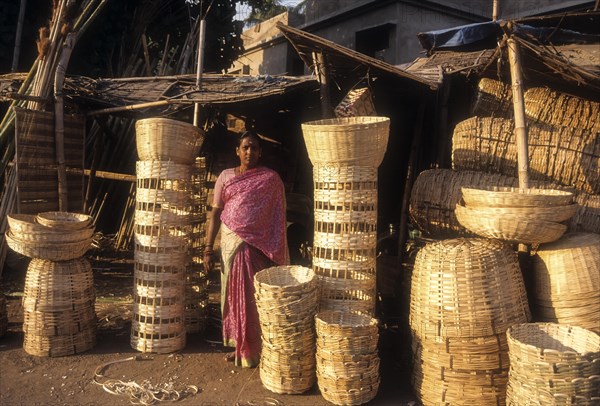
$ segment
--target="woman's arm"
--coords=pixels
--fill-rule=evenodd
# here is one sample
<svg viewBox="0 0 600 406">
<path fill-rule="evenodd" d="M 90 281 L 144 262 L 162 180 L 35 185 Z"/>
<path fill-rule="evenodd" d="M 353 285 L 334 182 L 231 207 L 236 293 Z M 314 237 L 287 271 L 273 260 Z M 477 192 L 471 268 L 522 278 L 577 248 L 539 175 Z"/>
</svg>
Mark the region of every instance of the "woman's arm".
<svg viewBox="0 0 600 406">
<path fill-rule="evenodd" d="M 208 216 L 208 224 L 204 254 L 203 258 L 205 270 L 209 272 L 214 269 L 214 253 L 213 248 L 215 239 L 219 229 L 221 222 L 220 216 L 223 209 L 218 207 L 213 207 Z"/>
</svg>

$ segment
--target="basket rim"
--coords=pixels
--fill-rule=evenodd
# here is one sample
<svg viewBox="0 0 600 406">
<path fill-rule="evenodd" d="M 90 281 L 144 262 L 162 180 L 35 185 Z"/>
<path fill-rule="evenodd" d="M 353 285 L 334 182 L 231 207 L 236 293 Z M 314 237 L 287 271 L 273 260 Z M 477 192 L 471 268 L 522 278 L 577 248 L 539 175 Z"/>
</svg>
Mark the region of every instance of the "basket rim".
<svg viewBox="0 0 600 406">
<path fill-rule="evenodd" d="M 301 287 L 314 281 L 316 277 L 315 272 L 310 268 L 298 265 L 281 265 L 264 269 L 256 273 L 254 277 L 255 282 L 262 288 L 273 289 L 285 289 L 287 288 L 292 289 L 295 287 Z M 262 281 L 272 274 L 275 274 L 280 272 L 282 275 L 291 276 L 291 278 L 285 282 L 293 282 L 288 284 L 278 284 L 273 281 Z M 306 278 L 297 278 L 300 277 L 304 276 Z"/>
<path fill-rule="evenodd" d="M 338 127 L 356 126 L 360 126 L 366 124 L 372 124 L 385 123 L 390 121 L 390 118 L 385 116 L 357 116 L 353 117 L 343 117 L 324 119 L 309 121 L 301 124 L 303 128 L 311 129 L 313 127 L 319 127 L 320 129 L 325 126 Z"/>
<path fill-rule="evenodd" d="M 554 328 L 560 330 L 568 330 L 573 331 L 577 334 L 583 334 L 600 340 L 600 336 L 596 333 L 590 330 L 577 326 L 567 324 L 551 323 L 537 322 L 539 323 L 523 323 L 514 325 L 508 328 L 506 333 L 508 342 L 513 344 L 531 353 L 536 353 L 542 355 L 545 351 L 550 351 L 555 354 L 574 354 L 578 356 L 585 356 L 594 354 L 598 354 L 600 357 L 600 348 L 596 351 L 589 351 L 583 352 L 576 350 L 559 350 L 541 347 L 523 342 L 515 333 L 520 333 L 528 329 L 537 327 L 539 331 L 544 331 L 549 328 Z"/>
</svg>

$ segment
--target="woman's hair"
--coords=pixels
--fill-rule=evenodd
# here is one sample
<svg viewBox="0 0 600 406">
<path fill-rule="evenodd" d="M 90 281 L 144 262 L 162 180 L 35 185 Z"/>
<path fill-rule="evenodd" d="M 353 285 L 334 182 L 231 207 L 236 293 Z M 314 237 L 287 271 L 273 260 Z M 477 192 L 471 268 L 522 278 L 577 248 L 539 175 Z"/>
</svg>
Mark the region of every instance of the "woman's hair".
<svg viewBox="0 0 600 406">
<path fill-rule="evenodd" d="M 261 146 L 261 142 L 260 138 L 254 131 L 250 130 L 248 130 L 241 134 L 238 140 L 237 146 L 239 147 L 244 139 L 247 138 L 251 137 L 255 139 L 256 140 L 259 147 Z"/>
</svg>

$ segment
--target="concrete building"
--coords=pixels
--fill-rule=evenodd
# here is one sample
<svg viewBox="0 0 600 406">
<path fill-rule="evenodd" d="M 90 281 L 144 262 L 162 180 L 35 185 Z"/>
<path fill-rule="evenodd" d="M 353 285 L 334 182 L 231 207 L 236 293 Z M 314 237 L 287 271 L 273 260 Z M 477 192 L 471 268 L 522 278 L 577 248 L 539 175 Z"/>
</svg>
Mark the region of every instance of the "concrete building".
<svg viewBox="0 0 600 406">
<path fill-rule="evenodd" d="M 457 1 L 373 0 L 308 0 L 304 8 L 304 14 L 284 13 L 244 31 L 243 36 L 245 52 L 228 72 L 253 75 L 266 74 L 278 74 L 299 75 L 308 72 L 290 45 L 274 25 L 279 22 L 301 29 L 343 46 L 395 65 L 410 62 L 422 55 L 423 51 L 416 35 L 419 32 L 431 31 L 491 20 L 493 13 L 493 1 Z M 497 19 L 516 19 L 531 16 L 551 14 L 567 11 L 586 10 L 594 7 L 594 1 L 533 0 L 529 1 L 509 0 L 498 0 Z"/>
</svg>

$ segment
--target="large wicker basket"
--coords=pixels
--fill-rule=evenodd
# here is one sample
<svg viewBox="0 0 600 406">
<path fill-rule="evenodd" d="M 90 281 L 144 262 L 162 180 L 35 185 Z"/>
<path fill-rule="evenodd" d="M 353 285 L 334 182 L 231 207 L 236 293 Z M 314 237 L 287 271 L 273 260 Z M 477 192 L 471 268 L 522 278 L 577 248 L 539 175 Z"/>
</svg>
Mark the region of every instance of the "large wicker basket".
<svg viewBox="0 0 600 406">
<path fill-rule="evenodd" d="M 517 324 L 507 331 L 510 362 L 510 375 L 507 393 L 507 404 L 512 405 L 530 404 L 528 399 L 534 399 L 541 404 L 556 404 L 556 399 L 562 399 L 561 404 L 597 404 L 600 400 L 600 378 L 600 336 L 588 330 L 573 326 L 548 323 Z"/>
<path fill-rule="evenodd" d="M 204 135 L 201 129 L 188 123 L 164 118 L 149 118 L 136 121 L 136 143 L 139 160 L 149 160 L 172 161 L 176 163 L 189 165 L 193 164 L 195 158 L 204 140 Z"/>
<path fill-rule="evenodd" d="M 319 299 L 318 284 L 315 274 L 310 268 L 289 265 L 267 268 L 257 273 L 254 278 L 255 295 L 261 330 L 262 348 L 260 367 L 260 375 L 263 385 L 272 392 L 294 394 L 302 393 L 310 389 L 316 380 L 314 350 L 315 346 L 314 321 Z"/>
<path fill-rule="evenodd" d="M 412 276 L 410 306 L 410 324 L 412 329 L 420 335 L 452 337 L 481 337 L 504 333 L 508 327 L 516 323 L 522 323 L 530 320 L 530 313 L 523 280 L 515 251 L 498 241 L 485 239 L 471 239 L 459 238 L 428 244 L 419 251 L 416 258 Z"/>
<path fill-rule="evenodd" d="M 525 190 L 516 188 L 506 187 L 472 188 L 462 187 L 462 196 L 466 206 L 473 207 L 504 208 L 530 208 L 534 213 L 528 213 L 534 215 L 536 209 L 543 213 L 543 209 L 550 213 L 553 208 L 566 206 L 571 208 L 574 195 L 570 192 L 558 190 L 529 188 Z M 547 219 L 550 221 L 564 221 L 560 220 Z"/>
<path fill-rule="evenodd" d="M 386 150 L 389 134 L 389 118 L 385 117 L 362 116 L 320 120 L 303 123 L 302 129 L 309 157 L 313 164 L 323 163 L 328 164 L 339 164 L 378 167 L 381 163 Z"/>
<path fill-rule="evenodd" d="M 378 329 L 376 320 L 370 316 L 347 312 L 331 311 L 321 311 L 315 317 L 317 340 L 317 378 L 320 391 L 325 399 L 337 405 L 357 405 L 368 402 L 376 396 L 379 386 L 380 379 L 379 372 L 379 357 L 377 353 Z"/>
</svg>

